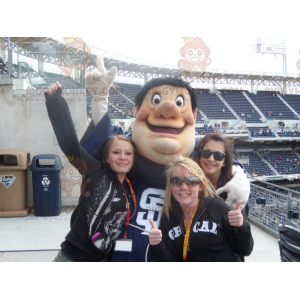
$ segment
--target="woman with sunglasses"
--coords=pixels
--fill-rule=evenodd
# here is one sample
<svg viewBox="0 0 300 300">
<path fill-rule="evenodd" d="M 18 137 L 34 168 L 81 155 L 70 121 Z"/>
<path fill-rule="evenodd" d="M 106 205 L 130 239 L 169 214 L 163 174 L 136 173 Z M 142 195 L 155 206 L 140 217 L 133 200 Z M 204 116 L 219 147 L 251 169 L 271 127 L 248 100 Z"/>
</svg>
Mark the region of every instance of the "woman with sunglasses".
<svg viewBox="0 0 300 300">
<path fill-rule="evenodd" d="M 167 165 L 167 183 L 165 200 L 163 210 L 163 215 L 160 224 L 160 230 L 156 227 L 154 222 L 150 218 L 149 221 L 152 226 L 149 236 L 150 251 L 151 251 L 154 261 L 206 261 L 221 262 L 225 261 L 236 262 L 241 261 L 239 256 L 247 256 L 251 254 L 253 247 L 253 241 L 249 223 L 244 221 L 241 213 L 239 209 L 231 211 L 221 198 L 215 197 L 214 189 L 202 170 L 197 163 L 188 158 L 180 156 Z M 238 207 L 241 203 L 242 202 L 238 202 Z"/>
<path fill-rule="evenodd" d="M 233 165 L 233 161 L 239 163 L 232 158 L 231 147 L 229 141 L 220 134 L 216 133 L 206 134 L 197 147 L 197 156 L 195 160 L 203 170 L 218 194 L 231 209 L 235 209 L 237 202 L 243 198 L 243 202 L 240 207 L 244 220 L 248 222 L 248 210 L 249 210 L 247 202 L 250 194 L 250 183 L 246 186 L 244 185 L 244 181 L 231 181 L 233 177 L 233 172 L 239 172 L 239 176 L 246 176 L 240 166 Z M 241 261 L 244 261 L 244 257 L 240 256 Z M 228 194 L 230 193 L 230 200 Z"/>
<path fill-rule="evenodd" d="M 216 190 L 216 192 L 228 205 L 233 210 L 236 206 L 238 200 L 243 200 L 241 207 L 243 215 L 246 220 L 248 219 L 248 208 L 247 203 L 250 192 L 250 183 L 245 186 L 245 180 L 232 180 L 234 173 L 238 173 L 239 176 L 234 176 L 237 178 L 246 176 L 240 164 L 232 158 L 231 147 L 228 139 L 217 133 L 211 133 L 206 135 L 200 142 L 197 148 L 196 156 L 195 160 L 203 170 L 213 186 Z M 230 199 L 228 198 L 230 193 Z"/>
</svg>

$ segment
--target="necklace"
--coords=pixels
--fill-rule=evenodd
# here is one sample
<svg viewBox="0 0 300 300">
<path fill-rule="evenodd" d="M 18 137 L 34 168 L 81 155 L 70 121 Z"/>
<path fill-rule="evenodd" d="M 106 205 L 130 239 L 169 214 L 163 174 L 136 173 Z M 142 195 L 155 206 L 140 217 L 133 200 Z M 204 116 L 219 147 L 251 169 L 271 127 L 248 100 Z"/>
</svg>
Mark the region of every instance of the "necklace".
<svg viewBox="0 0 300 300">
<path fill-rule="evenodd" d="M 188 227 L 186 225 L 184 220 L 184 224 L 186 231 L 184 239 L 183 250 L 183 261 L 186 261 L 187 257 L 187 252 L 188 244 L 190 233 L 191 228 L 194 217 L 198 208 L 198 206 L 200 201 L 199 198 L 197 204 L 195 208 L 189 224 Z"/>
<path fill-rule="evenodd" d="M 125 176 L 125 180 L 128 184 L 130 189 L 130 191 L 134 205 L 134 209 L 135 208 L 133 213 L 131 217 L 130 214 L 130 203 L 127 197 L 125 189 L 122 183 L 121 182 L 121 186 L 122 188 L 126 199 L 127 213 L 125 225 L 125 231 L 123 236 L 123 240 L 125 240 L 127 235 L 128 226 L 130 221 L 135 214 L 137 209 L 137 203 L 135 194 L 131 184 L 128 178 L 126 177 Z"/>
</svg>

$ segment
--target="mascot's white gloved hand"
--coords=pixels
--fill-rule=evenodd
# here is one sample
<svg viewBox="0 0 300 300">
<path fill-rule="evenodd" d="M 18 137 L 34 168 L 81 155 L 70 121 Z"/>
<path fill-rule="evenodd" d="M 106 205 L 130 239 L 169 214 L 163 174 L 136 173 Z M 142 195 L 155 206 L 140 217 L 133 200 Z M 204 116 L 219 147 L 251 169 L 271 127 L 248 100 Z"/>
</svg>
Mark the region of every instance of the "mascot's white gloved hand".
<svg viewBox="0 0 300 300">
<path fill-rule="evenodd" d="M 92 117 L 95 127 L 104 115 L 108 109 L 108 101 L 109 91 L 114 79 L 117 72 L 116 67 L 112 67 L 109 71 L 106 71 L 104 64 L 103 57 L 99 56 L 97 58 L 97 69 L 93 69 L 91 72 L 87 72 L 85 78 L 86 82 L 86 86 L 89 91 L 93 96 L 92 105 Z"/>
<path fill-rule="evenodd" d="M 242 200 L 242 204 L 239 208 L 243 209 L 247 203 L 248 200 L 250 195 L 250 183 L 246 175 L 241 167 L 237 165 L 233 165 L 232 168 L 232 173 L 233 177 L 225 186 L 220 188 L 215 191 L 219 195 L 223 193 L 223 192 L 227 192 L 227 198 L 225 202 L 230 208 L 231 209 L 235 209 L 236 205 L 239 200 Z"/>
</svg>

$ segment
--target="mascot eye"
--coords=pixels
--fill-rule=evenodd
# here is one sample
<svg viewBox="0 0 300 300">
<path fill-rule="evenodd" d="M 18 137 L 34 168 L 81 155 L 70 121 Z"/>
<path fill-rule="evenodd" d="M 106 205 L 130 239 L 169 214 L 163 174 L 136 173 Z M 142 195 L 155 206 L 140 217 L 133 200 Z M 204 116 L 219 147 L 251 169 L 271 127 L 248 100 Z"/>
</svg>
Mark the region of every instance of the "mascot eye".
<svg viewBox="0 0 300 300">
<path fill-rule="evenodd" d="M 84 171 L 83 168 L 79 168 L 81 167 L 77 168 L 77 169 L 81 175 L 85 172 Z"/>
<path fill-rule="evenodd" d="M 69 55 L 73 55 L 73 50 L 71 49 L 69 49 L 68 52 Z"/>
<path fill-rule="evenodd" d="M 159 104 L 161 100 L 161 96 L 160 95 L 156 93 L 156 94 L 153 95 L 152 100 L 152 104 L 154 105 L 158 105 Z"/>
<path fill-rule="evenodd" d="M 73 170 L 71 169 L 69 169 L 69 174 L 73 174 Z"/>
<path fill-rule="evenodd" d="M 84 53 L 83 49 L 79 48 L 77 51 L 77 54 L 80 56 L 82 56 Z"/>
<path fill-rule="evenodd" d="M 193 51 L 191 50 L 189 50 L 188 53 L 190 56 L 193 55 Z"/>
<path fill-rule="evenodd" d="M 202 55 L 202 51 L 200 49 L 198 52 L 199 57 L 200 56 Z"/>
<path fill-rule="evenodd" d="M 182 106 L 183 108 L 184 102 L 184 98 L 181 96 L 177 96 L 176 101 L 176 105 L 181 108 Z"/>
</svg>

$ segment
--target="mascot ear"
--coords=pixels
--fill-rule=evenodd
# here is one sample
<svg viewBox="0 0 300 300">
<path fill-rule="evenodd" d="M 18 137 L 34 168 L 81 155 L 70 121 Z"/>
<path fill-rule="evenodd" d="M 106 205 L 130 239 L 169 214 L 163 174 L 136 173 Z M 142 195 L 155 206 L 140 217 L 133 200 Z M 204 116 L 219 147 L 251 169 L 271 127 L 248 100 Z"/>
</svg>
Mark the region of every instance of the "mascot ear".
<svg viewBox="0 0 300 300">
<path fill-rule="evenodd" d="M 206 55 L 207 58 L 210 54 L 210 48 L 207 48 Z"/>
<path fill-rule="evenodd" d="M 134 107 L 134 116 L 135 118 L 137 114 L 140 108 L 140 106 L 139 108 L 136 104 Z"/>
<path fill-rule="evenodd" d="M 182 47 L 180 51 L 181 56 L 184 57 L 185 53 L 184 52 L 184 47 Z"/>
</svg>

